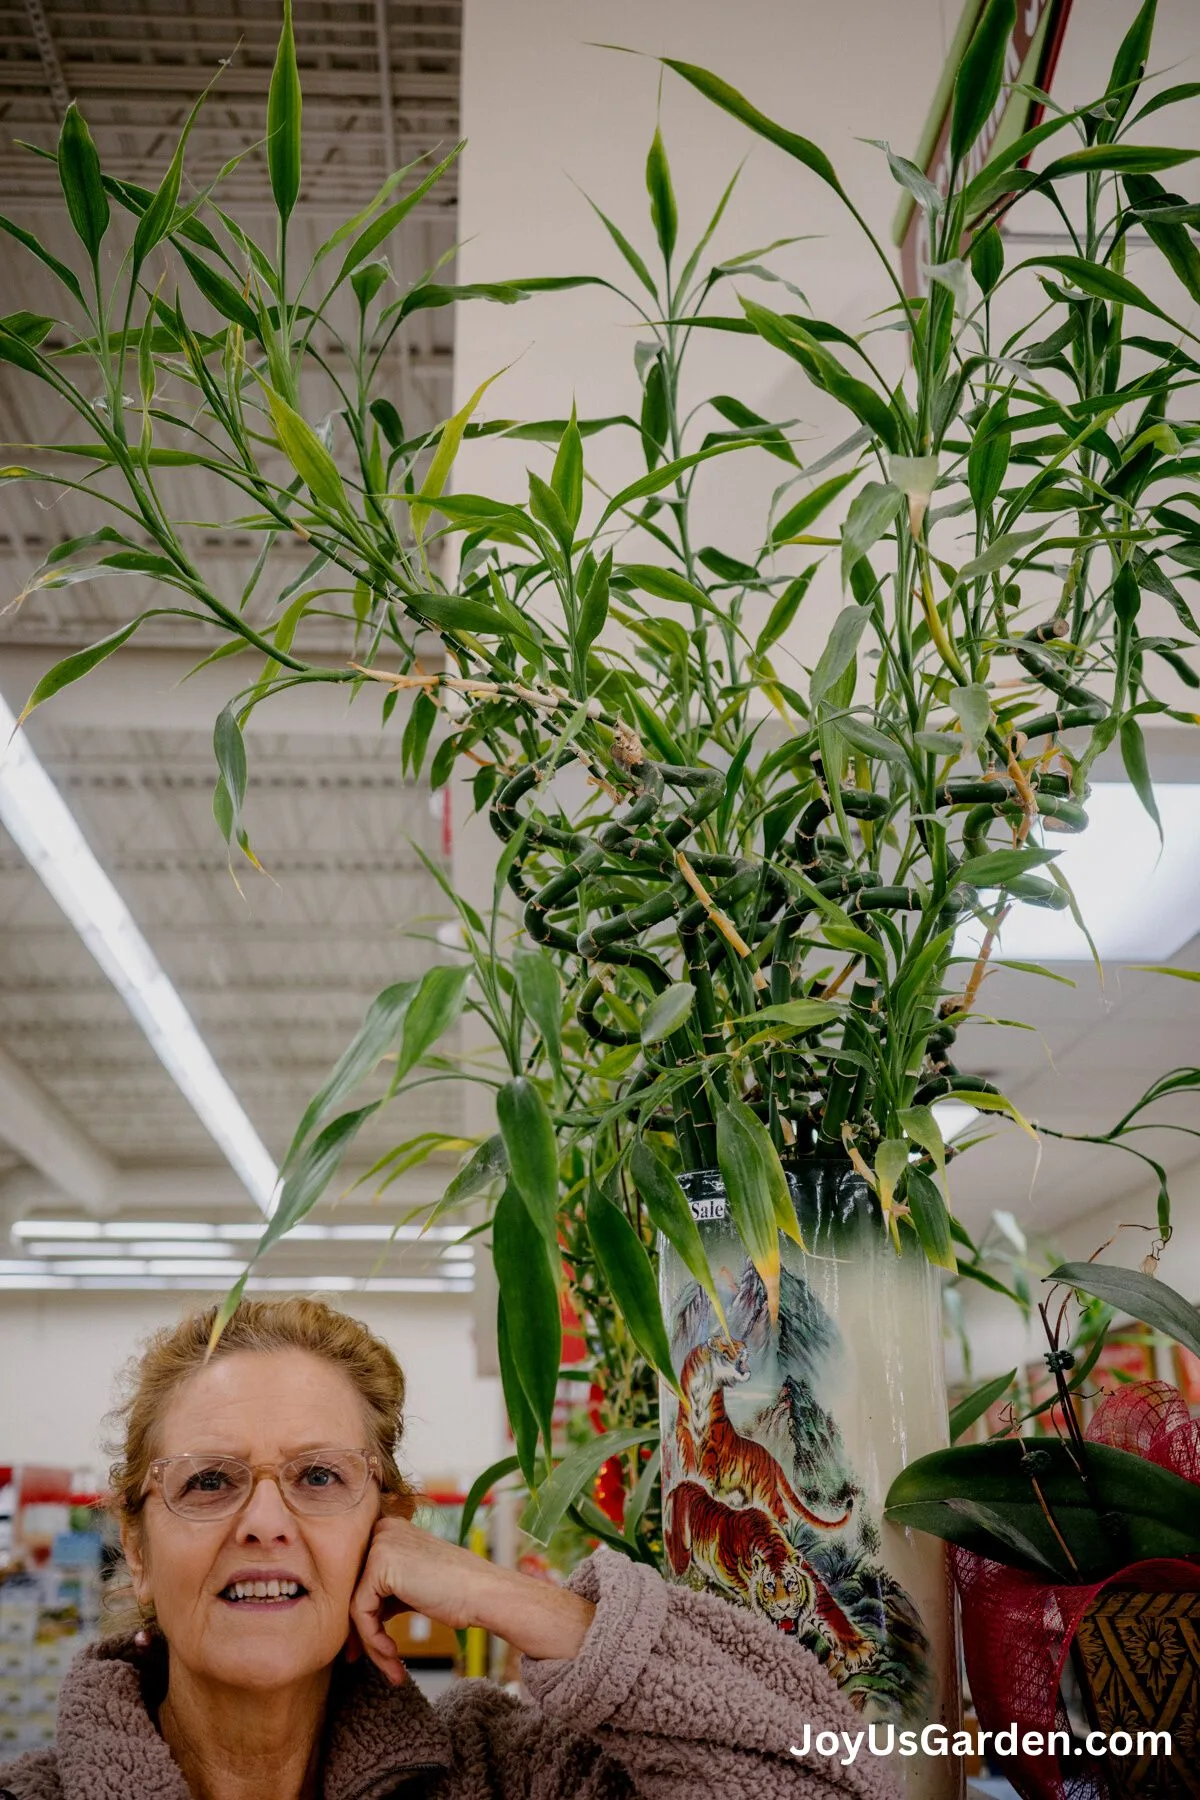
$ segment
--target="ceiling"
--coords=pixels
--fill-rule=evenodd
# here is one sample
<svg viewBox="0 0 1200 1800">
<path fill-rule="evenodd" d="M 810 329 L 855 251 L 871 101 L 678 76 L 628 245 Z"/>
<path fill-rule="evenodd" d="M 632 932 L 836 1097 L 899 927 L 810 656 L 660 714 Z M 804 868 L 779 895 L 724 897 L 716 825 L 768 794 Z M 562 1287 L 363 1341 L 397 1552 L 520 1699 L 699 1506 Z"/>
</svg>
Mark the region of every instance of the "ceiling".
<svg viewBox="0 0 1200 1800">
<path fill-rule="evenodd" d="M 400 774 L 401 714 L 382 732 L 377 698 L 282 709 L 247 734 L 252 776 L 247 821 L 265 876 L 243 865 L 235 883 L 212 819 L 212 720 L 243 675 L 180 683 L 215 637 L 201 624 L 156 619 L 133 650 L 30 723 L 29 740 L 126 903 L 272 1157 L 281 1158 L 305 1106 L 384 985 L 419 974 L 440 952 L 428 942 L 446 905 L 418 852 L 447 863 L 450 846 L 443 806 Z M 0 185 L 6 211 L 69 261 L 72 252 L 54 165 L 18 147 L 17 138 L 52 148 L 67 99 L 79 101 L 107 170 L 156 186 L 195 97 L 228 58 L 188 143 L 186 182 L 192 190 L 212 181 L 234 146 L 248 149 L 223 190 L 250 231 L 268 241 L 274 223 L 262 143 L 266 96 L 281 11 L 275 0 L 127 1 L 0 0 Z M 39 1171 L 0 1138 L 0 1217 L 77 1215 L 81 1195 L 57 1191 L 64 1145 L 110 1176 L 109 1219 L 220 1218 L 252 1223 L 257 1213 L 117 993 L 2 828 L 0 832 L 0 1076 L 58 1140 Z M 327 5 L 295 0 L 295 28 L 304 99 L 304 177 L 289 256 L 300 267 L 343 218 L 369 201 L 396 164 L 452 148 L 459 131 L 460 0 Z M 67 649 L 93 642 L 150 600 L 150 588 L 126 579 L 36 592 L 0 618 L 0 691 L 18 709 L 40 673 Z M 0 511 L 0 605 L 6 605 L 54 543 L 94 527 L 101 514 L 77 497 L 6 486 Z M 449 308 L 417 315 L 387 374 L 410 430 L 427 429 L 450 412 L 453 316 Z M 240 592 L 258 550 L 256 541 L 223 528 L 239 497 L 193 471 L 174 497 L 180 517 L 200 521 L 190 540 L 216 593 Z M 400 281 L 411 281 L 454 251 L 457 183 L 452 171 L 382 247 Z M 454 1087 L 433 1086 L 361 1135 L 359 1167 L 416 1131 L 462 1129 Z M 8 369 L 0 370 L 0 439 L 25 445 L 70 436 L 69 422 Z M 276 1251 L 267 1272 L 368 1271 L 377 1253 L 352 1242 L 308 1242 Z M 4 310 L 54 311 L 54 285 L 31 257 L 4 252 Z M 433 1251 L 405 1241 L 379 1247 L 386 1275 L 428 1275 Z M 261 606 L 304 564 L 283 546 Z M 334 621 L 316 647 L 344 662 L 351 640 Z M 370 1221 L 369 1188 L 337 1211 L 342 1223 Z"/>
</svg>

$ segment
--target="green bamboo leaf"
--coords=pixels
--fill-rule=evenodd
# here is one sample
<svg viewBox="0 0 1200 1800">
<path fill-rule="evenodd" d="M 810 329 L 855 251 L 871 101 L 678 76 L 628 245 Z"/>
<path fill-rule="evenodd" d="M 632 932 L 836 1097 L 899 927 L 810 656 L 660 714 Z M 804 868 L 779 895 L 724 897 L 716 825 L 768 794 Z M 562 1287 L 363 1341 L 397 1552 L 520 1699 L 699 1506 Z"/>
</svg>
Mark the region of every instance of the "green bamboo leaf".
<svg viewBox="0 0 1200 1800">
<path fill-rule="evenodd" d="M 767 1006 L 755 1013 L 747 1016 L 738 1022 L 757 1024 L 764 1020 L 781 1024 L 792 1030 L 806 1031 L 830 1022 L 841 1015 L 843 1009 L 837 1002 L 812 999 L 800 999 Z"/>
<path fill-rule="evenodd" d="M 496 1110 L 512 1176 L 513 1191 L 519 1196 L 551 1257 L 557 1257 L 558 1227 L 557 1221 L 559 1186 L 558 1151 L 553 1120 L 539 1089 L 528 1077 L 520 1076 L 509 1081 L 497 1093 Z"/>
<path fill-rule="evenodd" d="M 514 635 L 514 628 L 506 616 L 484 602 L 450 596 L 422 593 L 413 597 L 413 607 L 440 629 L 458 632 L 466 631 L 476 634 L 492 634 L 506 637 Z"/>
<path fill-rule="evenodd" d="M 1115 57 L 1106 90 L 1109 101 L 1106 118 L 1101 129 L 1101 138 L 1111 140 L 1132 104 L 1144 75 L 1154 26 L 1157 0 L 1144 0 L 1142 5 L 1122 40 Z"/>
<path fill-rule="evenodd" d="M 19 715 L 16 728 L 20 728 L 35 708 L 86 674 L 127 642 L 145 619 L 153 615 L 145 611 L 132 621 L 98 642 L 82 650 L 72 653 L 58 662 L 38 681 Z"/>
<path fill-rule="evenodd" d="M 407 1010 L 417 987 L 416 980 L 409 980 L 387 987 L 371 1002 L 362 1025 L 306 1108 L 284 1159 L 284 1171 L 291 1167 L 312 1130 L 326 1115 L 371 1073 L 396 1042 Z"/>
<path fill-rule="evenodd" d="M 668 161 L 660 130 L 656 129 L 647 159 L 645 179 L 651 206 L 651 218 L 666 265 L 669 267 L 677 238 L 678 218 Z"/>
<path fill-rule="evenodd" d="M 968 486 L 977 514 L 986 514 L 1000 492 L 1008 466 L 1011 447 L 1011 433 L 1008 427 L 1008 397 L 1002 396 L 986 410 L 976 430 L 968 456 Z"/>
<path fill-rule="evenodd" d="M 910 1164 L 905 1174 L 905 1196 L 917 1235 L 928 1259 L 934 1266 L 954 1271 L 957 1267 L 949 1216 L 941 1190 L 931 1178 Z"/>
<path fill-rule="evenodd" d="M 228 804 L 224 813 L 218 813 L 218 822 L 221 826 L 227 843 L 242 838 L 241 815 L 247 784 L 247 761 L 242 731 L 231 701 L 219 714 L 214 728 L 213 744 L 219 775 L 218 791 L 223 792 Z"/>
<path fill-rule="evenodd" d="M 739 301 L 754 330 L 765 340 L 800 364 L 815 384 L 853 412 L 885 446 L 890 453 L 900 453 L 903 448 L 898 420 L 890 405 L 868 384 L 854 376 L 827 350 L 812 329 L 799 319 L 775 313 L 739 294 Z"/>
<path fill-rule="evenodd" d="M 855 477 L 857 471 L 853 469 L 828 479 L 813 489 L 787 511 L 772 527 L 771 540 L 776 545 L 783 544 L 806 532 L 828 505 Z"/>
<path fill-rule="evenodd" d="M 404 1014 L 401 1041 L 390 1084 L 390 1092 L 395 1093 L 409 1073 L 418 1065 L 427 1052 L 457 1021 L 462 1011 L 471 970 L 467 965 L 454 966 L 441 964 L 428 969 L 421 978 Z"/>
<path fill-rule="evenodd" d="M 509 1176 L 508 1160 L 502 1137 L 498 1132 L 482 1142 L 448 1184 L 438 1204 L 439 1208 L 449 1210 L 467 1200 L 486 1194 Z"/>
<path fill-rule="evenodd" d="M 281 224 L 285 228 L 298 198 L 301 173 L 302 129 L 302 99 L 294 36 L 291 0 L 284 0 L 282 26 L 269 88 L 267 112 L 267 160 L 272 191 Z"/>
<path fill-rule="evenodd" d="M 723 1308 L 692 1211 L 676 1177 L 646 1141 L 638 1137 L 630 1154 L 630 1172 L 635 1186 L 657 1231 L 671 1244 L 689 1272 L 709 1297 L 723 1331 L 728 1333 Z"/>
<path fill-rule="evenodd" d="M 996 226 L 989 226 L 974 238 L 970 246 L 969 259 L 972 273 L 984 296 L 989 295 L 995 288 L 1003 272 L 1004 264 L 1004 251 L 1002 235 Z"/>
<path fill-rule="evenodd" d="M 756 1267 L 765 1279 L 778 1273 L 778 1224 L 767 1172 L 758 1141 L 746 1126 L 744 1102 L 725 1103 L 719 1099 L 715 1103 L 717 1161 L 725 1187 L 729 1211 L 740 1237 Z"/>
<path fill-rule="evenodd" d="M 826 697 L 854 661 L 858 643 L 870 619 L 870 609 L 859 606 L 843 607 L 836 620 L 829 637 L 814 670 L 810 686 L 810 693 L 814 704 Z"/>
<path fill-rule="evenodd" d="M 618 492 L 608 504 L 599 522 L 598 530 L 617 512 L 639 499 L 650 497 L 678 480 L 679 476 L 700 463 L 715 457 L 748 447 L 749 439 L 712 445 L 674 460 L 649 473 Z"/>
<path fill-rule="evenodd" d="M 656 1426 L 631 1428 L 604 1432 L 580 1446 L 558 1464 L 553 1473 L 538 1489 L 521 1515 L 520 1529 L 539 1543 L 547 1544 L 573 1502 L 589 1488 L 600 1468 L 610 1459 L 657 1438 Z"/>
<path fill-rule="evenodd" d="M 939 189 L 917 165 L 907 158 L 895 155 L 885 140 L 867 140 L 885 152 L 893 178 L 908 191 L 932 220 L 939 217 L 944 210 L 945 200 Z"/>
<path fill-rule="evenodd" d="M 516 1471 L 520 1466 L 520 1456 L 509 1455 L 493 1463 L 478 1476 L 472 1484 L 462 1508 L 457 1539 L 460 1546 L 467 1544 L 471 1527 L 478 1510 L 495 1484 Z"/>
<path fill-rule="evenodd" d="M 407 195 L 381 213 L 348 249 L 330 290 L 332 295 L 351 272 L 370 256 L 380 244 L 384 242 L 449 169 L 462 151 L 465 144 L 464 139 Z"/>
<path fill-rule="evenodd" d="M 539 1436 L 538 1423 L 524 1390 L 514 1357 L 503 1299 L 500 1294 L 497 1307 L 497 1347 L 505 1409 L 513 1434 L 519 1466 L 528 1485 L 533 1488 L 539 1478 L 538 1442 Z"/>
<path fill-rule="evenodd" d="M 278 1203 L 254 1252 L 253 1260 L 257 1260 L 307 1214 L 323 1195 L 361 1126 L 378 1111 L 382 1101 L 375 1100 L 360 1108 L 336 1117 L 301 1150 L 287 1171 Z"/>
<path fill-rule="evenodd" d="M 425 477 L 421 490 L 411 508 L 410 517 L 414 536 L 420 541 L 423 537 L 432 503 L 441 495 L 458 451 L 467 423 L 486 390 L 506 371 L 502 369 L 481 382 L 462 409 L 443 425 L 435 453 Z"/>
<path fill-rule="evenodd" d="M 968 746 L 976 750 L 986 737 L 991 721 L 990 695 L 986 686 L 978 682 L 962 687 L 951 687 L 948 694 L 949 704 L 959 720 Z"/>
<path fill-rule="evenodd" d="M 811 141 L 776 123 L 756 108 L 739 92 L 718 76 L 696 65 L 667 58 L 660 59 L 712 102 L 808 168 L 844 199 L 845 192 L 828 157 Z"/>
<path fill-rule="evenodd" d="M 616 224 L 585 194 L 585 198 L 608 232 L 613 242 L 638 279 L 657 302 L 658 298 L 657 287 L 643 259 Z"/>
<path fill-rule="evenodd" d="M 1004 1095 L 972 1089 L 965 1084 L 954 1088 L 946 1095 L 945 1099 L 962 1101 L 974 1107 L 977 1111 L 999 1113 L 1009 1117 L 1036 1143 L 1038 1138 L 1035 1129 L 1008 1098 Z"/>
<path fill-rule="evenodd" d="M 962 583 L 997 571 L 1016 558 L 1022 550 L 1044 535 L 1048 527 L 1042 526 L 1031 530 L 1006 532 L 997 538 L 978 556 L 965 563 L 958 572 L 957 582 Z"/>
<path fill-rule="evenodd" d="M 855 563 L 870 550 L 895 519 L 902 505 L 904 496 L 899 486 L 869 480 L 851 502 L 842 531 L 841 556 L 841 580 L 844 588 Z"/>
<path fill-rule="evenodd" d="M 787 585 L 772 607 L 766 623 L 755 644 L 755 658 L 763 657 L 769 650 L 789 629 L 807 592 L 819 563 L 813 563 Z"/>
<path fill-rule="evenodd" d="M 898 1113 L 898 1122 L 908 1137 L 930 1155 L 938 1172 L 939 1179 L 944 1190 L 946 1178 L 946 1161 L 944 1140 L 935 1116 L 929 1106 L 914 1106 Z"/>
<path fill-rule="evenodd" d="M 601 632 L 608 617 L 613 554 L 611 547 L 597 565 L 592 578 L 582 596 L 576 634 L 576 646 L 580 656 L 584 657 Z"/>
<path fill-rule="evenodd" d="M 1005 849 L 987 852 L 964 861 L 956 872 L 956 879 L 979 889 L 1001 888 L 1020 876 L 1052 861 L 1060 852 L 1030 845 L 1020 849 Z"/>
<path fill-rule="evenodd" d="M 617 571 L 640 589 L 662 599 L 700 608 L 709 612 L 721 614 L 723 610 L 711 597 L 675 570 L 654 565 L 636 564 L 621 564 Z"/>
<path fill-rule="evenodd" d="M 582 439 L 578 426 L 575 407 L 573 403 L 570 420 L 560 442 L 552 474 L 551 487 L 561 506 L 568 523 L 568 545 L 578 524 L 582 510 L 583 488 L 583 456 Z"/>
<path fill-rule="evenodd" d="M 263 331 L 258 316 L 237 287 L 230 281 L 184 245 L 176 243 L 174 247 L 190 273 L 199 292 L 223 317 L 238 325 L 252 337 L 262 339 Z"/>
<path fill-rule="evenodd" d="M 1143 807 L 1156 826 L 1161 844 L 1163 837 L 1163 828 L 1156 801 L 1149 767 L 1144 735 L 1136 717 L 1131 714 L 1122 719 L 1119 730 L 1119 737 L 1122 760 L 1131 783 Z"/>
<path fill-rule="evenodd" d="M 556 1259 L 553 1269 L 544 1240 L 512 1182 L 503 1190 L 495 1209 L 492 1235 L 494 1264 L 508 1332 L 512 1362 L 549 1454 L 552 1432 L 552 1414 L 561 1356 L 562 1326 Z"/>
<path fill-rule="evenodd" d="M 949 1432 L 951 1443 L 956 1442 L 981 1417 L 1008 1392 L 1016 1379 L 1018 1370 L 1014 1369 L 987 1382 L 965 1397 L 950 1411 Z"/>
<path fill-rule="evenodd" d="M 149 253 L 175 226 L 175 216 L 182 177 L 186 145 L 194 124 L 217 76 L 215 75 L 190 111 L 170 163 L 155 193 L 139 219 L 134 238 L 132 258 L 132 275 L 134 279 Z"/>
<path fill-rule="evenodd" d="M 1135 306 L 1171 324 L 1171 318 L 1135 284 L 1126 277 L 1105 266 L 1077 256 L 1064 254 L 1028 259 L 1024 267 L 1048 267 L 1064 275 L 1084 293 L 1120 305 Z"/>
<path fill-rule="evenodd" d="M 291 465 L 302 478 L 316 501 L 329 511 L 341 514 L 345 518 L 354 518 L 336 463 L 313 429 L 275 389 L 262 383 L 279 444 Z"/>
<path fill-rule="evenodd" d="M 553 488 L 532 471 L 527 471 L 530 497 L 530 512 L 537 521 L 547 529 L 560 546 L 565 556 L 570 557 L 574 540 L 573 526 Z"/>
<path fill-rule="evenodd" d="M 1016 24 L 1016 0 L 988 0 L 961 62 L 955 81 L 951 133 L 951 154 L 955 162 L 960 162 L 975 141 L 997 103 L 1003 78 L 1006 53 Z"/>
<path fill-rule="evenodd" d="M 1125 190 L 1143 228 L 1164 256 L 1193 299 L 1200 302 L 1200 253 L 1187 229 L 1183 224 L 1156 215 L 1155 208 L 1168 200 L 1165 190 L 1151 175 L 1126 175 L 1124 182 Z"/>
<path fill-rule="evenodd" d="M 513 951 L 513 974 L 523 1008 L 541 1034 L 553 1071 L 561 1079 L 562 1074 L 561 1022 L 563 998 L 559 975 L 551 958 L 541 949 L 518 947 Z"/>
<path fill-rule="evenodd" d="M 622 1209 L 606 1198 L 593 1183 L 589 1191 L 586 1210 L 587 1231 L 604 1282 L 634 1340 L 648 1362 L 678 1394 L 679 1389 L 659 1299 L 655 1274 L 644 1246 Z"/>
<path fill-rule="evenodd" d="M 1112 1305 L 1120 1315 L 1132 1317 L 1163 1333 L 1196 1355 L 1200 1356 L 1200 1311 L 1181 1294 L 1158 1278 L 1138 1271 L 1091 1262 L 1062 1264 L 1042 1279 L 1047 1283 L 1063 1283 Z"/>
<path fill-rule="evenodd" d="M 670 985 L 655 997 L 646 1008 L 641 1021 L 640 1035 L 642 1044 L 647 1047 L 660 1043 L 680 1027 L 689 1017 L 694 1007 L 695 991 L 690 982 L 684 981 Z"/>
<path fill-rule="evenodd" d="M 58 171 L 70 218 L 77 235 L 95 264 L 110 221 L 110 210 L 102 179 L 99 157 L 88 127 L 76 105 L 72 100 L 64 117 L 58 144 Z"/>
<path fill-rule="evenodd" d="M 0 215 L 0 230 L 12 237 L 26 248 L 52 272 L 61 285 L 65 287 L 83 310 L 87 310 L 83 293 L 77 278 L 71 269 L 48 251 L 35 236 L 6 217 Z"/>
</svg>

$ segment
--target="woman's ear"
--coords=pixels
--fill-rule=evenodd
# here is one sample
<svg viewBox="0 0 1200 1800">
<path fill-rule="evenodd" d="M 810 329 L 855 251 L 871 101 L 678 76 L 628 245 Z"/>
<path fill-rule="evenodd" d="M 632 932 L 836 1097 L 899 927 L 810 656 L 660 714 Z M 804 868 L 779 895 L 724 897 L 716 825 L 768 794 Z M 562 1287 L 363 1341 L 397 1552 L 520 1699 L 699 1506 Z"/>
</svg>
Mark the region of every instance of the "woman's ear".
<svg viewBox="0 0 1200 1800">
<path fill-rule="evenodd" d="M 120 1537 L 123 1555 L 129 1570 L 134 1593 L 139 1605 L 145 1606 L 151 1603 L 151 1593 L 142 1534 L 139 1522 L 123 1518 L 120 1529 Z"/>
</svg>

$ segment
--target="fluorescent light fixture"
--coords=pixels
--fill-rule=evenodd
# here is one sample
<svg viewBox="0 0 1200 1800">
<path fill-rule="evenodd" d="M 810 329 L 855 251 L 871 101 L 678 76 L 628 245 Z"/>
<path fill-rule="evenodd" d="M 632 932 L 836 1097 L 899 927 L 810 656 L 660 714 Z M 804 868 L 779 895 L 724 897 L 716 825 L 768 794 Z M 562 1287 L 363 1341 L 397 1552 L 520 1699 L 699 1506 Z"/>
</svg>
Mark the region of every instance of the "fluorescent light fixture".
<svg viewBox="0 0 1200 1800">
<path fill-rule="evenodd" d="M 962 1134 L 979 1115 L 979 1109 L 966 1102 L 955 1100 L 942 1100 L 934 1103 L 931 1109 L 945 1142 L 950 1142 Z"/>
<path fill-rule="evenodd" d="M 236 1221 L 227 1223 L 143 1221 L 103 1221 L 30 1218 L 16 1221 L 11 1228 L 12 1236 L 20 1241 L 59 1239 L 69 1242 L 91 1241 L 105 1243 L 175 1239 L 180 1245 L 189 1241 L 202 1245 L 208 1254 L 222 1255 L 222 1243 L 257 1242 L 263 1231 L 262 1223 Z M 402 1225 L 394 1228 L 382 1224 L 296 1225 L 286 1235 L 285 1242 L 408 1242 L 453 1243 L 461 1239 L 464 1227 L 457 1225 L 436 1225 L 423 1232 L 418 1225 Z M 172 1244 L 171 1254 L 185 1253 Z"/>
<path fill-rule="evenodd" d="M 98 1274 L 95 1265 L 87 1265 L 84 1272 L 62 1273 L 62 1264 L 39 1267 L 26 1263 L 0 1262 L 0 1292 L 11 1291 L 209 1291 L 197 1278 L 196 1265 L 186 1265 L 188 1273 L 160 1274 L 140 1273 Z M 246 1283 L 246 1291 L 299 1293 L 316 1292 L 468 1294 L 473 1291 L 473 1280 L 435 1277 L 381 1277 L 359 1280 L 350 1276 L 325 1276 L 304 1278 L 252 1276 Z"/>
<path fill-rule="evenodd" d="M 273 1161 L 205 1045 L 183 1003 L 135 923 L 125 903 L 101 867 L 60 794 L 39 763 L 24 732 L 16 733 L 16 718 L 0 696 L 0 763 L 0 820 L 67 917 L 144 1032 L 162 1063 L 264 1214 L 271 1211 L 279 1178 Z"/>
<path fill-rule="evenodd" d="M 1062 853 L 1054 860 L 1070 884 L 1102 961 L 1165 961 L 1200 932 L 1200 784 L 1162 782 L 1154 788 L 1165 837 L 1161 852 L 1156 828 L 1128 783 L 1097 783 L 1086 802 L 1089 827 L 1076 835 L 1045 830 L 1043 844 Z M 1091 950 L 1069 911 L 1056 912 L 1015 901 L 1001 928 L 996 955 L 1023 961 L 1052 962 L 1090 959 Z M 971 955 L 982 941 L 983 927 L 973 918 L 960 927 L 955 944 L 957 954 Z"/>
</svg>

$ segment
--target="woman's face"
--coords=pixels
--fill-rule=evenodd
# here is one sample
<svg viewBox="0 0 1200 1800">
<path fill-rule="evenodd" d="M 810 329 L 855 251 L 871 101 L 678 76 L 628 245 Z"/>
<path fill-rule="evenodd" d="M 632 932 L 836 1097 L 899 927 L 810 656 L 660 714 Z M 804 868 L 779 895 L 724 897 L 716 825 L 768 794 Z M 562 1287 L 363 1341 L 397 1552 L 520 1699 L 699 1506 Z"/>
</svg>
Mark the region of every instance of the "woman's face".
<svg viewBox="0 0 1200 1800">
<path fill-rule="evenodd" d="M 236 1687 L 272 1690 L 312 1676 L 332 1663 L 349 1635 L 349 1604 L 380 1509 L 380 1489 L 373 1479 L 354 1508 L 323 1518 L 295 1514 L 287 1508 L 275 1480 L 263 1476 L 241 1513 L 217 1521 L 182 1519 L 167 1508 L 153 1483 L 138 1525 L 125 1534 L 125 1548 L 139 1602 L 153 1605 L 174 1665 L 181 1663 L 194 1678 Z M 194 1452 L 221 1452 L 254 1466 L 277 1466 L 304 1451 L 319 1448 L 366 1449 L 363 1409 L 353 1384 L 340 1370 L 303 1350 L 238 1352 L 217 1359 L 188 1379 L 175 1394 L 161 1423 L 155 1452 L 162 1457 Z M 299 1583 L 299 1597 L 257 1603 L 232 1597 L 231 1583 L 274 1579 Z"/>
</svg>

